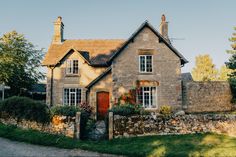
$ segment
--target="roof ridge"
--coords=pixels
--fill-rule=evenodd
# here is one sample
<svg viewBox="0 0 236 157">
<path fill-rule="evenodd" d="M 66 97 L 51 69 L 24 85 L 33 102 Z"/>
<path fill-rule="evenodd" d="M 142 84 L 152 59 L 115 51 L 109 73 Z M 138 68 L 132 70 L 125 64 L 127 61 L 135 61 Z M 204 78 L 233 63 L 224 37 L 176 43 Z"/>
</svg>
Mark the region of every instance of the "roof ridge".
<svg viewBox="0 0 236 157">
<path fill-rule="evenodd" d="M 109 41 L 113 40 L 114 41 L 124 41 L 128 39 L 117 39 L 119 38 L 115 39 L 101 39 L 97 38 L 99 39 L 65 39 L 65 41 L 77 41 L 81 40 L 88 41 L 99 41 L 97 40 Z"/>
</svg>

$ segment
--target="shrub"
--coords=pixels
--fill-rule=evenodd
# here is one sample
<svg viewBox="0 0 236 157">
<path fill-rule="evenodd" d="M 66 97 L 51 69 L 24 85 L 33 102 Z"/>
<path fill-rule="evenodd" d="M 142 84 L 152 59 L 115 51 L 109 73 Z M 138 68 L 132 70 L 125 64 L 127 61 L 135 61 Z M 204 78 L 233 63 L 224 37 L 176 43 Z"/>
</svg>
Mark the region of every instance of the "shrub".
<svg viewBox="0 0 236 157">
<path fill-rule="evenodd" d="M 14 118 L 21 119 L 23 119 L 33 121 L 44 123 L 50 122 L 50 111 L 47 105 L 42 103 L 42 102 L 35 101 L 29 98 L 25 97 L 19 97 L 15 96 L 4 100 L 4 101 L 1 102 L 0 112 L 3 112 Z"/>
<path fill-rule="evenodd" d="M 110 111 L 117 115 L 127 116 L 132 115 L 141 114 L 143 111 L 143 107 L 142 109 L 141 105 L 125 104 L 118 104 L 114 106 L 113 105 L 112 109 L 108 110 Z"/>
<path fill-rule="evenodd" d="M 234 78 L 229 78 L 228 80 L 229 82 L 232 95 L 232 100 L 231 101 L 232 103 L 236 103 L 236 79 Z"/>
<path fill-rule="evenodd" d="M 76 116 L 76 112 L 80 111 L 81 110 L 77 107 L 73 106 L 55 106 L 51 108 L 52 116 L 56 115 L 67 116 L 74 117 Z"/>
<path fill-rule="evenodd" d="M 82 102 L 79 107 L 80 107 L 81 111 L 85 111 L 86 112 L 91 113 L 93 108 L 86 102 Z"/>
<path fill-rule="evenodd" d="M 172 112 L 172 110 L 171 106 L 165 105 L 164 105 L 160 107 L 160 113 L 167 116 L 168 114 L 169 116 Z"/>
</svg>

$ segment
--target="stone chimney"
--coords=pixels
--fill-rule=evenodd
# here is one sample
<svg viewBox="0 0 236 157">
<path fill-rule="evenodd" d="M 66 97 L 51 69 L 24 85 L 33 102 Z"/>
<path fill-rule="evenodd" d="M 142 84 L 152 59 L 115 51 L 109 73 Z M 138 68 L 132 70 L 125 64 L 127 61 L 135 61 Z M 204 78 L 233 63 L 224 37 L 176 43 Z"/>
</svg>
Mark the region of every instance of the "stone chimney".
<svg viewBox="0 0 236 157">
<path fill-rule="evenodd" d="M 160 33 L 165 39 L 169 40 L 168 35 L 168 22 L 166 22 L 166 18 L 164 14 L 163 14 L 161 18 L 161 23 L 159 29 Z"/>
<path fill-rule="evenodd" d="M 52 43 L 55 44 L 60 44 L 64 41 L 63 36 L 64 25 L 62 21 L 62 17 L 60 16 L 59 15 L 57 19 L 54 23 L 54 32 L 53 39 Z"/>
</svg>

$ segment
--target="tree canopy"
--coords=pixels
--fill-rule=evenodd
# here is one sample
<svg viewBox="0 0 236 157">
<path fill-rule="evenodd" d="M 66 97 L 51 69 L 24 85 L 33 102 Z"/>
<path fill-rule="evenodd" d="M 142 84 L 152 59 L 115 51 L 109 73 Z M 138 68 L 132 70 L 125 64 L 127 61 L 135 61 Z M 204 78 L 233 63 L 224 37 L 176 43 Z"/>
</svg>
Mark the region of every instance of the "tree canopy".
<svg viewBox="0 0 236 157">
<path fill-rule="evenodd" d="M 30 89 L 33 84 L 37 82 L 44 77 L 43 73 L 39 71 L 39 66 L 40 68 L 42 58 L 44 54 L 42 49 L 36 49 L 36 47 L 30 42 L 25 38 L 23 34 L 20 34 L 15 31 L 13 31 L 3 35 L 0 39 L 0 84 L 4 83 L 5 84 L 11 87 L 10 91 L 11 95 L 15 95 L 19 94 L 21 89 Z"/>
<path fill-rule="evenodd" d="M 210 56 L 208 55 L 200 55 L 196 57 L 196 66 L 193 68 L 192 73 L 193 79 L 196 81 L 212 81 L 217 79 L 217 74 L 218 72 L 214 65 Z"/>
<path fill-rule="evenodd" d="M 230 43 L 231 41 L 231 45 L 232 49 L 231 50 L 227 50 L 227 53 L 231 54 L 231 57 L 230 57 L 228 62 L 225 63 L 228 68 L 232 70 L 230 76 L 229 80 L 231 88 L 231 89 L 233 96 L 233 102 L 236 102 L 236 35 L 235 31 L 232 35 L 233 36 L 229 38 Z M 236 27 L 234 27 L 234 29 L 236 32 Z"/>
</svg>

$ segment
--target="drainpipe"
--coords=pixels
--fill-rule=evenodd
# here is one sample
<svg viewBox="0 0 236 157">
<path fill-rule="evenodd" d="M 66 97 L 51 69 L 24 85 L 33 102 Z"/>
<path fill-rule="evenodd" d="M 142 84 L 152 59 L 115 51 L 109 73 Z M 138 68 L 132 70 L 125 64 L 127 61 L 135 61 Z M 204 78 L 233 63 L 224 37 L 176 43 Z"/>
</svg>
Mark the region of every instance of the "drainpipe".
<svg viewBox="0 0 236 157">
<path fill-rule="evenodd" d="M 51 108 L 53 105 L 53 71 L 55 67 L 49 67 L 51 70 L 51 76 L 50 80 L 51 78 L 50 82 L 51 86 L 50 91 L 50 104 L 49 104 Z"/>
</svg>

